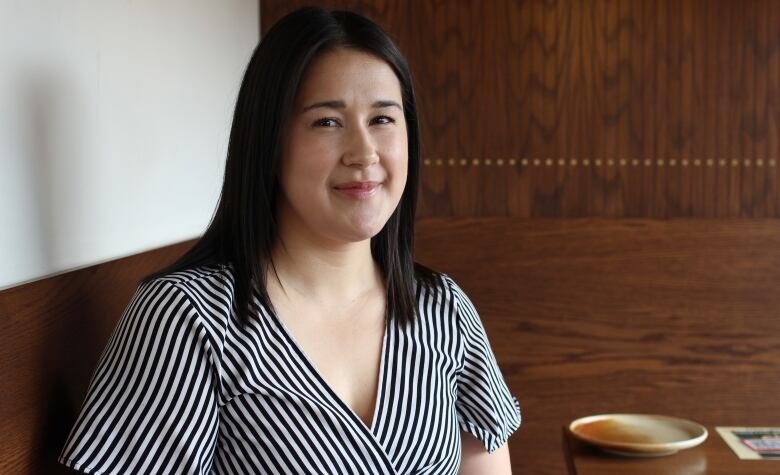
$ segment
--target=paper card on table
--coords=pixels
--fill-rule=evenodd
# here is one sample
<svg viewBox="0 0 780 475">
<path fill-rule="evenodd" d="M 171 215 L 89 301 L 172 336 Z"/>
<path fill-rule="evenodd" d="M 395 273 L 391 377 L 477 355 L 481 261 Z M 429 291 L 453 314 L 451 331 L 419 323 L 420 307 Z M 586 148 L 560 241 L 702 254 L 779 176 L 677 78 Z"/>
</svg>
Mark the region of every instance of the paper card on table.
<svg viewBox="0 0 780 475">
<path fill-rule="evenodd" d="M 769 427 L 716 427 L 717 431 L 724 440 L 740 459 L 756 459 L 775 460 L 780 461 L 780 427 L 771 428 Z"/>
</svg>

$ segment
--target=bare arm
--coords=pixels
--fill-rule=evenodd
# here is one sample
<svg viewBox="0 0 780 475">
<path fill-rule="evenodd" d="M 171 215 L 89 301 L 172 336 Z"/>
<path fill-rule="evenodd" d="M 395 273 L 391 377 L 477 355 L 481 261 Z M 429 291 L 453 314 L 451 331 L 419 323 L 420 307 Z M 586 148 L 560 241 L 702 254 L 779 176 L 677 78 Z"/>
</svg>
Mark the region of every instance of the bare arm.
<svg viewBox="0 0 780 475">
<path fill-rule="evenodd" d="M 505 444 L 492 453 L 488 453 L 480 441 L 468 432 L 462 431 L 461 433 L 462 457 L 459 471 L 459 475 L 482 475 L 486 474 L 503 475 L 511 475 L 511 469 L 510 456 L 508 448 L 508 444 Z"/>
</svg>

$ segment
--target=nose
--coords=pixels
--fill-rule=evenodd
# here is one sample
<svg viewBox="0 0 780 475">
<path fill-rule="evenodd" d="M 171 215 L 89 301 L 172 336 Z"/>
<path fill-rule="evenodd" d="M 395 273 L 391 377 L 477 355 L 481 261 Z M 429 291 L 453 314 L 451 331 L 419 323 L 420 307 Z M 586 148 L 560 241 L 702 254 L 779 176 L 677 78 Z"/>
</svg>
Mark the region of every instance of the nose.
<svg viewBox="0 0 780 475">
<path fill-rule="evenodd" d="M 348 139 L 348 143 L 343 155 L 343 163 L 347 166 L 355 166 L 368 167 L 378 161 L 378 156 L 374 140 L 366 127 L 359 126 L 351 129 Z"/>
</svg>

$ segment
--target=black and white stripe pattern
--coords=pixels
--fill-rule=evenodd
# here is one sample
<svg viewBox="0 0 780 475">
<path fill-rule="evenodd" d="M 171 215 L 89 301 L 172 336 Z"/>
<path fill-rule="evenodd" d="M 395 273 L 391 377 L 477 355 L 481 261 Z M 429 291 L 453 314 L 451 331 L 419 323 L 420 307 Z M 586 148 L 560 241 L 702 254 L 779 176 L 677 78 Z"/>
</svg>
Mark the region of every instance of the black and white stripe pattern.
<svg viewBox="0 0 780 475">
<path fill-rule="evenodd" d="M 256 317 L 245 328 L 238 325 L 232 302 L 233 277 L 230 266 L 203 266 L 157 279 L 138 288 L 100 358 L 81 411 L 58 461 L 83 473 L 98 474 L 456 474 L 460 461 L 460 430 L 471 432 L 491 452 L 501 446 L 520 424 L 520 407 L 506 386 L 475 308 L 460 287 L 448 276 L 442 273 L 435 289 L 417 285 L 417 298 L 422 317 L 407 328 L 388 323 L 383 343 L 378 394 L 373 420 L 370 428 L 335 394 L 308 360 L 279 319 L 255 298 Z"/>
</svg>

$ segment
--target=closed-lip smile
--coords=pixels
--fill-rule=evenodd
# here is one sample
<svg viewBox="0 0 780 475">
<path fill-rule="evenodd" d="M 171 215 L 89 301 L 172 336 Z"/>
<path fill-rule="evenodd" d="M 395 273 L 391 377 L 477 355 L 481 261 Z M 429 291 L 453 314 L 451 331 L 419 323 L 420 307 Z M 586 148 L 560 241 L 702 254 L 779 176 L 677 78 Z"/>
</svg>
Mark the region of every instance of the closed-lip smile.
<svg viewBox="0 0 780 475">
<path fill-rule="evenodd" d="M 336 185 L 333 189 L 341 195 L 350 199 L 363 200 L 367 200 L 376 195 L 379 189 L 382 184 L 380 182 L 372 181 L 354 181 L 352 182 L 347 182 Z"/>
<path fill-rule="evenodd" d="M 335 186 L 336 189 L 341 190 L 351 189 L 358 190 L 363 190 L 367 191 L 371 190 L 380 184 L 376 181 L 353 181 L 339 184 Z"/>
</svg>

